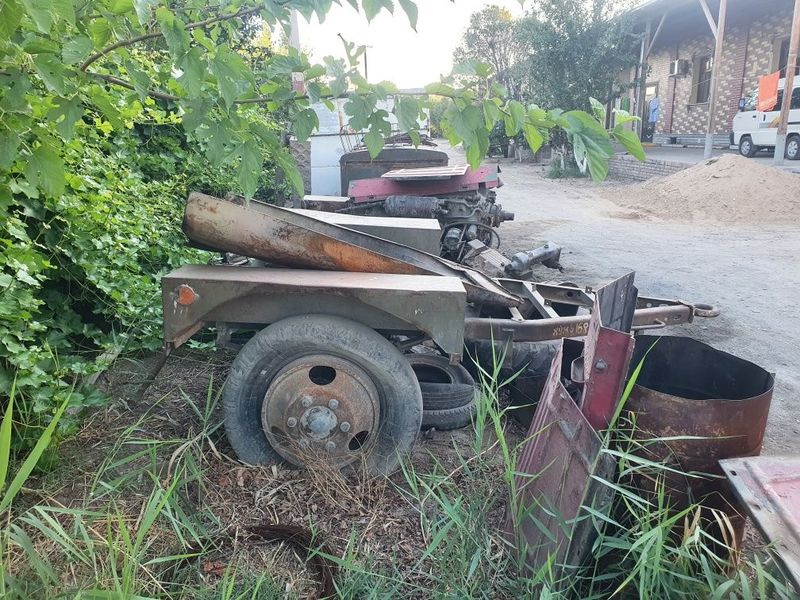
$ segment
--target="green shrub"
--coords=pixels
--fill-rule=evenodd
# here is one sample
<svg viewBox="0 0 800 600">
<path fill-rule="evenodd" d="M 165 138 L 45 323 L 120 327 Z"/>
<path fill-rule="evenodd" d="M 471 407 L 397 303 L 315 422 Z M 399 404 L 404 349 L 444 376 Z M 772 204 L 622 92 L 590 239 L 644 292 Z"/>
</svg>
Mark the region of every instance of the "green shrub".
<svg viewBox="0 0 800 600">
<path fill-rule="evenodd" d="M 8 390 L 16 377 L 18 413 L 16 447 L 29 446 L 56 407 L 69 395 L 71 409 L 62 421 L 61 435 L 75 426 L 81 408 L 104 401 L 98 393 L 88 388 L 75 389 L 83 378 L 103 367 L 98 357 L 115 347 L 130 351 L 158 348 L 161 330 L 160 275 L 184 263 L 208 260 L 205 253 L 187 247 L 180 225 L 187 191 L 193 189 L 219 195 L 237 187 L 232 169 L 212 169 L 198 142 L 188 140 L 172 115 L 147 99 L 148 125 L 128 123 L 126 129 L 114 130 L 99 117 L 78 122 L 74 135 L 63 147 L 65 190 L 30 186 L 31 169 L 49 169 L 47 150 L 35 149 L 36 161 L 19 154 L 0 173 L 0 201 L 5 209 L 0 218 L 0 389 Z M 272 173 L 260 175 L 262 189 L 271 182 Z"/>
</svg>

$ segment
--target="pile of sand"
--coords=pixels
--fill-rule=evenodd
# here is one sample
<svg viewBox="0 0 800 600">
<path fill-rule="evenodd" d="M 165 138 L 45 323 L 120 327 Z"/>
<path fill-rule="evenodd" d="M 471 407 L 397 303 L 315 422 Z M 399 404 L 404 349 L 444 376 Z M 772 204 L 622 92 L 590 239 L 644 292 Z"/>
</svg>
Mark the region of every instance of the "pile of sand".
<svg viewBox="0 0 800 600">
<path fill-rule="evenodd" d="M 733 154 L 726 154 L 703 162 L 667 177 L 652 179 L 640 184 L 605 188 L 599 193 L 617 204 L 646 215 L 666 219 L 739 224 L 756 223 L 793 223 L 800 219 L 800 176 Z"/>
</svg>

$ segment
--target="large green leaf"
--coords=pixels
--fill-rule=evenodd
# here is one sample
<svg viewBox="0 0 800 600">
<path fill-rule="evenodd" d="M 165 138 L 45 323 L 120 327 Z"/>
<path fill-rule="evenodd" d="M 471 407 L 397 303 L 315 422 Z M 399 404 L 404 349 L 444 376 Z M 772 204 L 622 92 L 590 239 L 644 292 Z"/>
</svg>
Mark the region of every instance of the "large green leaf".
<svg viewBox="0 0 800 600">
<path fill-rule="evenodd" d="M 32 60 L 36 71 L 44 83 L 48 90 L 60 95 L 64 94 L 66 89 L 65 80 L 65 70 L 63 64 L 53 54 L 39 54 Z"/>
<path fill-rule="evenodd" d="M 283 172 L 285 177 L 289 182 L 295 193 L 301 196 L 305 193 L 302 177 L 293 159 L 285 150 L 281 148 L 273 156 L 278 166 Z"/>
<path fill-rule="evenodd" d="M 64 45 L 62 51 L 62 59 L 64 63 L 70 65 L 80 63 L 88 56 L 92 49 L 93 45 L 92 40 L 85 36 L 79 35 L 68 40 Z"/>
<path fill-rule="evenodd" d="M 558 124 L 566 131 L 572 141 L 576 159 L 580 163 L 585 156 L 588 168 L 593 180 L 598 182 L 602 181 L 608 176 L 608 160 L 615 152 L 608 133 L 593 116 L 583 111 L 569 111 L 561 115 L 558 120 Z"/>
<path fill-rule="evenodd" d="M 372 159 L 375 159 L 380 153 L 384 145 L 384 137 L 377 129 L 371 129 L 364 137 L 364 142 Z"/>
<path fill-rule="evenodd" d="M 37 28 L 42 33 L 49 33 L 55 19 L 51 4 L 49 0 L 21 0 L 27 13 L 33 21 Z"/>
<path fill-rule="evenodd" d="M 178 80 L 190 96 L 195 96 L 199 95 L 202 89 L 203 82 L 205 75 L 206 62 L 202 51 L 199 47 L 195 46 L 184 54 L 178 65 L 183 71 Z"/>
<path fill-rule="evenodd" d="M 76 96 L 69 99 L 63 98 L 57 99 L 54 107 L 48 114 L 48 119 L 56 124 L 56 128 L 60 136 L 65 140 L 69 140 L 72 136 L 75 123 L 80 119 L 83 114 L 83 107 L 79 98 Z"/>
<path fill-rule="evenodd" d="M 397 117 L 399 125 L 402 131 L 411 131 L 419 128 L 420 104 L 415 98 L 407 96 L 401 96 L 396 98 L 394 108 L 394 112 Z"/>
<path fill-rule="evenodd" d="M 65 186 L 65 175 L 63 161 L 52 149 L 45 145 L 40 145 L 31 155 L 25 169 L 25 177 L 31 185 L 40 187 L 48 196 L 57 197 L 63 194 Z"/>
<path fill-rule="evenodd" d="M 313 132 L 319 125 L 319 121 L 317 113 L 313 110 L 309 108 L 299 112 L 293 117 L 293 132 L 299 141 L 305 141 L 310 137 Z"/>
<path fill-rule="evenodd" d="M 248 140 L 238 146 L 236 153 L 240 159 L 240 163 L 238 177 L 238 181 L 244 195 L 249 198 L 256 192 L 258 183 L 259 177 L 263 168 L 263 157 L 260 149 L 254 140 Z"/>
<path fill-rule="evenodd" d="M 400 5 L 407 16 L 410 24 L 412 28 L 416 31 L 417 27 L 418 17 L 418 8 L 416 2 L 413 0 L 398 0 Z"/>
<path fill-rule="evenodd" d="M 241 56 L 234 52 L 225 44 L 218 48 L 215 56 L 211 64 L 212 71 L 216 77 L 220 92 L 227 107 L 231 107 L 239 96 L 248 86 L 252 80 L 252 73 L 249 68 L 244 62 Z"/>
<path fill-rule="evenodd" d="M 392 0 L 362 0 L 362 5 L 365 15 L 370 22 L 381 10 L 385 9 L 392 13 L 393 13 L 394 6 Z"/>
<path fill-rule="evenodd" d="M 611 136 L 625 148 L 627 152 L 642 162 L 646 159 L 645 153 L 638 135 L 633 131 L 626 128 L 622 125 L 618 125 L 611 131 Z"/>
<path fill-rule="evenodd" d="M 182 20 L 177 17 L 167 8 L 163 6 L 156 9 L 156 16 L 159 26 L 171 55 L 176 60 L 180 58 L 188 48 L 189 41 L 189 37 Z"/>
<path fill-rule="evenodd" d="M 505 119 L 505 125 L 506 135 L 510 137 L 518 134 L 522 129 L 526 120 L 527 112 L 524 106 L 520 102 L 511 100 L 508 104 L 506 108 L 507 115 Z"/>
<path fill-rule="evenodd" d="M 20 137 L 16 131 L 7 130 L 5 131 L 0 131 L 0 169 L 6 169 L 13 164 L 16 157 L 16 153 L 20 143 Z"/>
<path fill-rule="evenodd" d="M 13 34 L 20 22 L 24 13 L 22 5 L 16 0 L 0 0 L 0 39 L 7 39 Z"/>
</svg>

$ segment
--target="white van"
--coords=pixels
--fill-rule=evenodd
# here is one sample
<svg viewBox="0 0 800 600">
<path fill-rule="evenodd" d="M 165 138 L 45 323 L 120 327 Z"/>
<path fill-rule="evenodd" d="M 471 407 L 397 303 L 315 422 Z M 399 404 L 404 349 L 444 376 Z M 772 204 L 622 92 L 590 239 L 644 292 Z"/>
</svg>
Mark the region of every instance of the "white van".
<svg viewBox="0 0 800 600">
<path fill-rule="evenodd" d="M 740 111 L 733 120 L 733 132 L 731 136 L 731 143 L 737 146 L 740 154 L 747 157 L 751 157 L 761 150 L 774 150 L 777 136 L 777 129 L 784 92 L 785 84 L 785 79 L 781 79 L 779 83 L 778 100 L 774 110 L 764 112 L 756 110 L 758 94 L 757 90 L 748 97 L 742 100 Z M 791 100 L 788 130 L 785 155 L 787 159 L 794 160 L 800 159 L 800 81 L 796 80 Z"/>
</svg>

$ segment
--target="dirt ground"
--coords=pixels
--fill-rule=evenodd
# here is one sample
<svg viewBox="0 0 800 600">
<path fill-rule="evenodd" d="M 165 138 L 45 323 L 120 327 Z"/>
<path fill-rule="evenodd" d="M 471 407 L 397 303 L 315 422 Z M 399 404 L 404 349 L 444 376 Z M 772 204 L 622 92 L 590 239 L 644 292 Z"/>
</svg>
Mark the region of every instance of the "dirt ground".
<svg viewBox="0 0 800 600">
<path fill-rule="evenodd" d="M 758 364 L 778 375 L 764 448 L 765 454 L 800 454 L 800 354 L 795 354 L 800 335 L 800 322 L 793 316 L 796 311 L 794 290 L 800 285 L 800 223 L 788 219 L 785 224 L 724 224 L 665 221 L 621 207 L 600 196 L 598 186 L 587 179 L 555 180 L 544 178 L 544 167 L 517 163 L 501 164 L 503 186 L 498 192 L 498 202 L 516 214 L 516 220 L 501 226 L 502 250 L 529 249 L 549 240 L 564 246 L 562 275 L 543 268 L 536 273 L 543 279 L 554 279 L 595 286 L 633 270 L 641 294 L 717 305 L 723 312 L 717 319 L 698 319 L 694 324 L 667 331 L 693 337 Z M 620 186 L 621 182 L 606 182 L 602 186 Z"/>
</svg>

